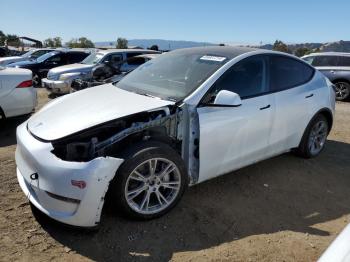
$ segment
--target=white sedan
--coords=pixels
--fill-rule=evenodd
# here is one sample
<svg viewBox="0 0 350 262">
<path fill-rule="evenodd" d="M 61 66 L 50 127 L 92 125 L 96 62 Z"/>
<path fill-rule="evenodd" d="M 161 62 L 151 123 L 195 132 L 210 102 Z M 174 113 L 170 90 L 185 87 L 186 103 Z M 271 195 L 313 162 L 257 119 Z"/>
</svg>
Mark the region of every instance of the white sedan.
<svg viewBox="0 0 350 262">
<path fill-rule="evenodd" d="M 99 223 L 106 193 L 125 215 L 140 219 L 150 219 L 163 215 L 175 206 L 187 187 L 254 163 L 292 150 L 306 158 L 315 157 L 322 151 L 333 122 L 335 95 L 332 85 L 322 74 L 303 61 L 288 54 L 256 49 L 232 47 L 205 47 L 178 50 L 164 54 L 140 66 L 119 82 L 91 88 L 54 100 L 17 129 L 17 145 L 16 156 L 18 181 L 25 194 L 34 205 L 45 214 L 61 222 L 77 226 L 92 227 Z"/>
<path fill-rule="evenodd" d="M 29 114 L 33 111 L 37 103 L 37 95 L 36 91 L 33 87 L 32 80 L 32 72 L 26 69 L 12 68 L 5 68 L 0 66 L 0 118 L 7 118 Z"/>
</svg>

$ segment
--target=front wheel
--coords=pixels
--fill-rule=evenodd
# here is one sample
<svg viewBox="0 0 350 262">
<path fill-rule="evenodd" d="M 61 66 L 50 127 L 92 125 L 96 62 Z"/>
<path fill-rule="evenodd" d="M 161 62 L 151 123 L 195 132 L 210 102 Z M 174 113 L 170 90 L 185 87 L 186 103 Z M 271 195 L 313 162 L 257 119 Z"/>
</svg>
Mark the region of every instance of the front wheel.
<svg viewBox="0 0 350 262">
<path fill-rule="evenodd" d="M 300 156 L 307 158 L 311 158 L 316 156 L 323 150 L 329 131 L 329 127 L 327 119 L 322 115 L 316 115 L 310 123 L 305 131 L 301 142 L 297 151 Z"/>
<path fill-rule="evenodd" d="M 186 169 L 182 159 L 177 152 L 166 144 L 155 142 L 145 142 L 134 147 L 125 153 L 125 161 L 119 169 L 116 175 L 112 189 L 113 200 L 117 205 L 127 216 L 139 219 L 150 219 L 161 216 L 171 210 L 178 202 L 183 194 L 188 182 Z"/>
</svg>

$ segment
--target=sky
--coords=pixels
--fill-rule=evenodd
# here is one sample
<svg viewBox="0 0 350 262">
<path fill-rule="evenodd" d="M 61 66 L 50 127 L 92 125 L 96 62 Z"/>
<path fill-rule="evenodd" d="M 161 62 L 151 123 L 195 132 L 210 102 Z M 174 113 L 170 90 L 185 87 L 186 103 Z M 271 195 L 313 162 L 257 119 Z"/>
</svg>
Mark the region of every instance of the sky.
<svg viewBox="0 0 350 262">
<path fill-rule="evenodd" d="M 150 0 L 146 1 L 136 0 L 98 0 L 2 0 L 0 7 L 0 29 L 5 33 L 31 37 L 41 40 L 51 37 L 60 36 L 65 42 L 73 38 L 84 36 L 95 42 L 102 41 L 114 41 L 119 37 L 124 37 L 128 39 L 152 39 L 183 40 L 219 43 L 233 43 L 244 44 L 273 43 L 277 38 L 288 43 L 313 42 L 329 42 L 341 40 L 350 40 L 349 0 L 334 0 L 330 1 L 320 0 L 216 0 Z"/>
</svg>

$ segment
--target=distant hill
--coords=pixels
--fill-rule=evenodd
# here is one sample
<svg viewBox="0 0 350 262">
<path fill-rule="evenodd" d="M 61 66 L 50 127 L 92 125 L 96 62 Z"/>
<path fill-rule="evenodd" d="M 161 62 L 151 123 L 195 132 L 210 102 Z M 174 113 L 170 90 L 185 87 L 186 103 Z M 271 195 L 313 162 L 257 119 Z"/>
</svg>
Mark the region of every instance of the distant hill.
<svg viewBox="0 0 350 262">
<path fill-rule="evenodd" d="M 329 51 L 338 52 L 350 52 L 350 41 L 342 41 L 342 40 L 337 42 L 323 43 L 308 43 L 292 44 L 288 44 L 289 49 L 294 53 L 298 48 L 305 47 L 312 50 L 316 51 L 325 52 L 331 52 Z M 269 50 L 272 50 L 273 46 L 273 44 L 264 44 L 266 45 L 258 46 L 254 46 L 256 47 Z"/>
<path fill-rule="evenodd" d="M 145 48 L 147 48 L 153 45 L 158 45 L 159 49 L 162 50 L 172 50 L 182 48 L 196 47 L 203 46 L 212 46 L 216 44 L 206 42 L 184 41 L 173 40 L 153 39 L 129 39 L 128 42 L 129 46 L 139 46 Z M 104 42 L 95 42 L 95 46 L 97 47 L 106 46 L 114 46 L 116 45 L 116 41 L 108 41 Z"/>
</svg>

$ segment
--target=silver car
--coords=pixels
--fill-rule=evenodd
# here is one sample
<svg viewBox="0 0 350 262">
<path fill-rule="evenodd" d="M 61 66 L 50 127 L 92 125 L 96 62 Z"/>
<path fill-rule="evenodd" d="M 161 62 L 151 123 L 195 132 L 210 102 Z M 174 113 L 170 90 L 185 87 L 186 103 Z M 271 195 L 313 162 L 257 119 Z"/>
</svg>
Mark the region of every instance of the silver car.
<svg viewBox="0 0 350 262">
<path fill-rule="evenodd" d="M 129 71 L 136 68 L 138 66 L 126 62 L 121 64 L 121 62 L 135 56 L 143 54 L 148 54 L 159 53 L 159 52 L 150 50 L 138 49 L 111 49 L 107 50 L 100 50 L 97 52 L 95 52 L 90 55 L 80 63 L 67 65 L 58 67 L 51 69 L 48 73 L 47 78 L 43 79 L 42 82 L 43 87 L 47 88 L 51 93 L 56 94 L 66 94 L 70 92 L 71 86 L 72 81 L 78 78 L 88 79 L 92 77 L 92 70 L 96 65 L 104 63 L 113 66 L 122 71 Z"/>
</svg>

